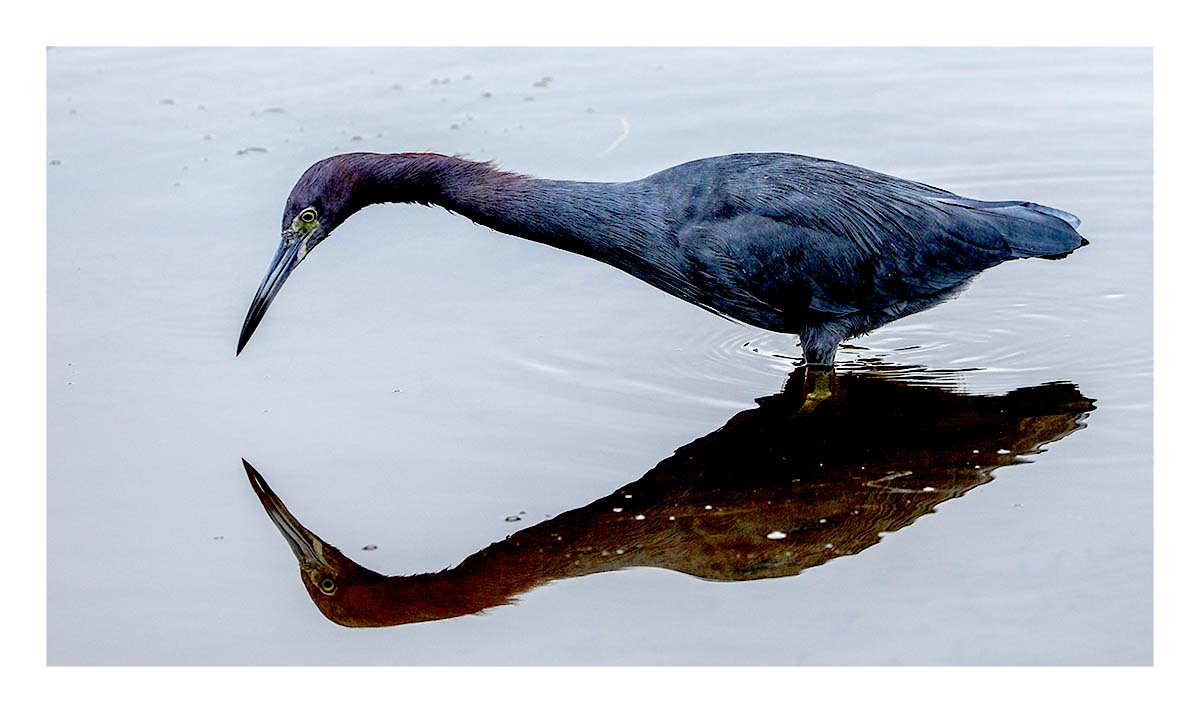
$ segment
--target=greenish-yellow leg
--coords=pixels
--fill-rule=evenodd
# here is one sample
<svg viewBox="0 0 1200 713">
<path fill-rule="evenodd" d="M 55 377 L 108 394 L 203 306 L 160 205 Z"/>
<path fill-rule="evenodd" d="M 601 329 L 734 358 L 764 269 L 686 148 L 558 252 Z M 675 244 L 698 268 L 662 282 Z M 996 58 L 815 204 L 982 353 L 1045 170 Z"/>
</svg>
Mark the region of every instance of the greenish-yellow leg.
<svg viewBox="0 0 1200 713">
<path fill-rule="evenodd" d="M 805 400 L 798 413 L 810 413 L 826 400 L 832 396 L 833 380 L 833 368 L 810 368 L 811 380 L 811 388 L 805 396 Z"/>
</svg>

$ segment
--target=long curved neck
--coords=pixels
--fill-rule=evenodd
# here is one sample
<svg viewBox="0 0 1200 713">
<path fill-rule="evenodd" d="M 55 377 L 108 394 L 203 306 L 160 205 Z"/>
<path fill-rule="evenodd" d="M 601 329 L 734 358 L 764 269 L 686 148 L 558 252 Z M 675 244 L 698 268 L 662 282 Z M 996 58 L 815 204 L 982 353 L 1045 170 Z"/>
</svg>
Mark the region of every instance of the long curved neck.
<svg viewBox="0 0 1200 713">
<path fill-rule="evenodd" d="M 356 187 L 355 202 L 365 205 L 388 202 L 434 204 L 464 216 L 489 228 L 636 270 L 655 241 L 648 239 L 661 222 L 635 200 L 622 200 L 630 191 L 629 184 L 543 180 L 498 170 L 492 164 L 432 153 L 355 154 L 363 180 Z"/>
<path fill-rule="evenodd" d="M 552 581 L 637 566 L 646 566 L 650 563 L 632 552 L 636 548 L 626 528 L 601 527 L 598 534 L 594 528 L 596 516 L 611 515 L 611 509 L 581 508 L 517 533 L 513 537 L 491 545 L 470 556 L 457 566 L 434 573 L 386 577 L 371 586 L 368 599 L 356 607 L 352 622 L 341 622 L 353 626 L 387 626 L 465 616 L 510 603 L 518 596 Z M 580 530 L 585 535 L 583 539 L 569 535 Z M 624 547 L 631 550 L 627 557 L 620 557 Z"/>
</svg>

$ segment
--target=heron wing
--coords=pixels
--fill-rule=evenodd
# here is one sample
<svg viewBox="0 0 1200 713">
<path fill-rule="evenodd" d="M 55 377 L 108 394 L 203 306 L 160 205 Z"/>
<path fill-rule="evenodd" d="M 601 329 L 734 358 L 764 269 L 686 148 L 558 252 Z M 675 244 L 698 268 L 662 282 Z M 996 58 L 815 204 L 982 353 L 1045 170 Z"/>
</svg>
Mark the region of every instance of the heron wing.
<svg viewBox="0 0 1200 713">
<path fill-rule="evenodd" d="M 742 171 L 727 172 L 714 186 L 713 208 L 702 221 L 715 245 L 707 253 L 723 253 L 713 268 L 738 278 L 750 295 L 785 312 L 802 307 L 835 316 L 880 309 L 954 288 L 987 268 L 1014 257 L 1049 256 L 1078 248 L 1081 238 L 1072 228 L 1079 220 L 1067 213 L 1028 202 L 991 202 L 963 198 L 942 189 L 835 162 L 786 155 Z"/>
<path fill-rule="evenodd" d="M 765 205 L 745 226 L 733 226 L 741 237 L 728 242 L 734 255 L 756 254 L 764 269 L 749 278 L 748 285 L 770 303 L 783 298 L 786 305 L 796 306 L 796 295 L 788 295 L 788 285 L 801 285 L 801 294 L 810 293 L 809 309 L 838 315 L 886 307 L 894 303 L 920 298 L 952 288 L 986 268 L 1010 258 L 1011 252 L 1001 235 L 955 213 L 936 201 L 921 202 L 910 196 L 892 197 L 865 192 L 855 198 L 827 190 L 820 194 L 801 194 L 788 201 Z"/>
<path fill-rule="evenodd" d="M 655 206 L 656 221 L 664 227 L 664 254 L 655 258 L 656 274 L 668 265 L 675 279 L 688 285 L 684 298 L 761 326 L 799 319 L 816 322 L 864 311 L 893 310 L 913 300 L 926 300 L 961 285 L 986 268 L 1015 257 L 1054 257 L 1078 248 L 1083 240 L 1074 229 L 1079 221 L 1069 213 L 1027 202 L 972 200 L 935 187 L 836 162 L 790 154 L 735 154 L 685 163 L 628 185 L 637 195 L 639 204 Z"/>
</svg>

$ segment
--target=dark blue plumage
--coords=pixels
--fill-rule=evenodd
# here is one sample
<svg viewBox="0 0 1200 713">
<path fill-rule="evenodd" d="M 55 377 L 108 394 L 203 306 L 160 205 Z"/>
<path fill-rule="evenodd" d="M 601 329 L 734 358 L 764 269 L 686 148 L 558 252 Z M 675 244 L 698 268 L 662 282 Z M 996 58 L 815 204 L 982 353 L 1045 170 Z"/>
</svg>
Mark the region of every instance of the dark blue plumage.
<svg viewBox="0 0 1200 713">
<path fill-rule="evenodd" d="M 239 345 L 240 352 L 290 270 L 348 216 L 369 204 L 391 202 L 437 204 L 491 228 L 603 261 L 677 297 L 731 319 L 768 330 L 798 334 L 809 363 L 831 365 L 839 342 L 952 297 L 981 271 L 1008 260 L 1027 257 L 1061 258 L 1087 242 L 1075 230 L 1079 220 L 1068 213 L 1029 202 L 973 200 L 937 188 L 828 160 L 774 153 L 728 155 L 689 162 L 632 182 L 605 183 L 541 180 L 504 172 L 488 164 L 434 154 L 344 154 L 319 161 L 303 175 L 291 193 L 283 216 L 284 242 L 249 312 Z"/>
</svg>

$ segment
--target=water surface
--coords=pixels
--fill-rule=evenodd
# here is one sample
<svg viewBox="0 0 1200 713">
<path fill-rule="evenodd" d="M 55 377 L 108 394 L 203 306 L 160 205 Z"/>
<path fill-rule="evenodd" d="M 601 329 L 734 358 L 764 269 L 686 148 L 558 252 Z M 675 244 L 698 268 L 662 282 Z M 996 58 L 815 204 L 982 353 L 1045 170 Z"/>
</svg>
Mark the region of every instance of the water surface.
<svg viewBox="0 0 1200 713">
<path fill-rule="evenodd" d="M 1151 55 L 1143 50 L 52 50 L 48 55 L 48 647 L 50 664 L 1145 664 L 1151 661 Z M 293 276 L 241 358 L 232 355 L 244 312 L 276 245 L 281 204 L 299 172 L 321 156 L 348 150 L 456 152 L 536 176 L 626 181 L 695 157 L 738 151 L 789 151 L 846 161 L 984 199 L 1028 199 L 1078 213 L 1091 245 L 1064 261 L 1016 261 L 986 272 L 957 300 L 882 328 L 839 356 L 849 383 L 889 389 L 877 413 L 854 400 L 857 417 L 814 426 L 888 445 L 858 463 L 871 477 L 816 480 L 811 463 L 784 465 L 805 424 L 769 420 L 773 441 L 727 440 L 732 418 L 760 418 L 795 368 L 793 340 L 728 323 L 597 263 L 489 231 L 438 209 L 386 206 L 358 213 Z M 334 626 L 311 604 L 291 552 L 248 483 L 240 458 L 250 460 L 305 526 L 364 567 L 390 576 L 438 571 L 584 509 L 583 539 L 621 525 L 588 514 L 630 485 L 670 472 L 657 513 L 680 501 L 710 539 L 657 543 L 652 559 L 546 579 L 486 613 L 363 631 Z M 1088 403 L 1021 447 L 958 470 L 946 454 L 1037 423 L 982 419 L 966 437 L 953 427 L 898 440 L 887 401 L 942 419 L 1016 394 L 1076 394 Z M 739 569 L 728 555 L 775 552 L 807 518 L 909 469 L 923 477 L 908 511 L 852 537 L 836 553 Z M 717 438 L 722 514 L 670 493 L 695 490 L 678 455 Z M 850 494 L 829 501 L 814 494 L 823 481 Z M 719 577 L 731 570 L 782 576 Z"/>
</svg>

